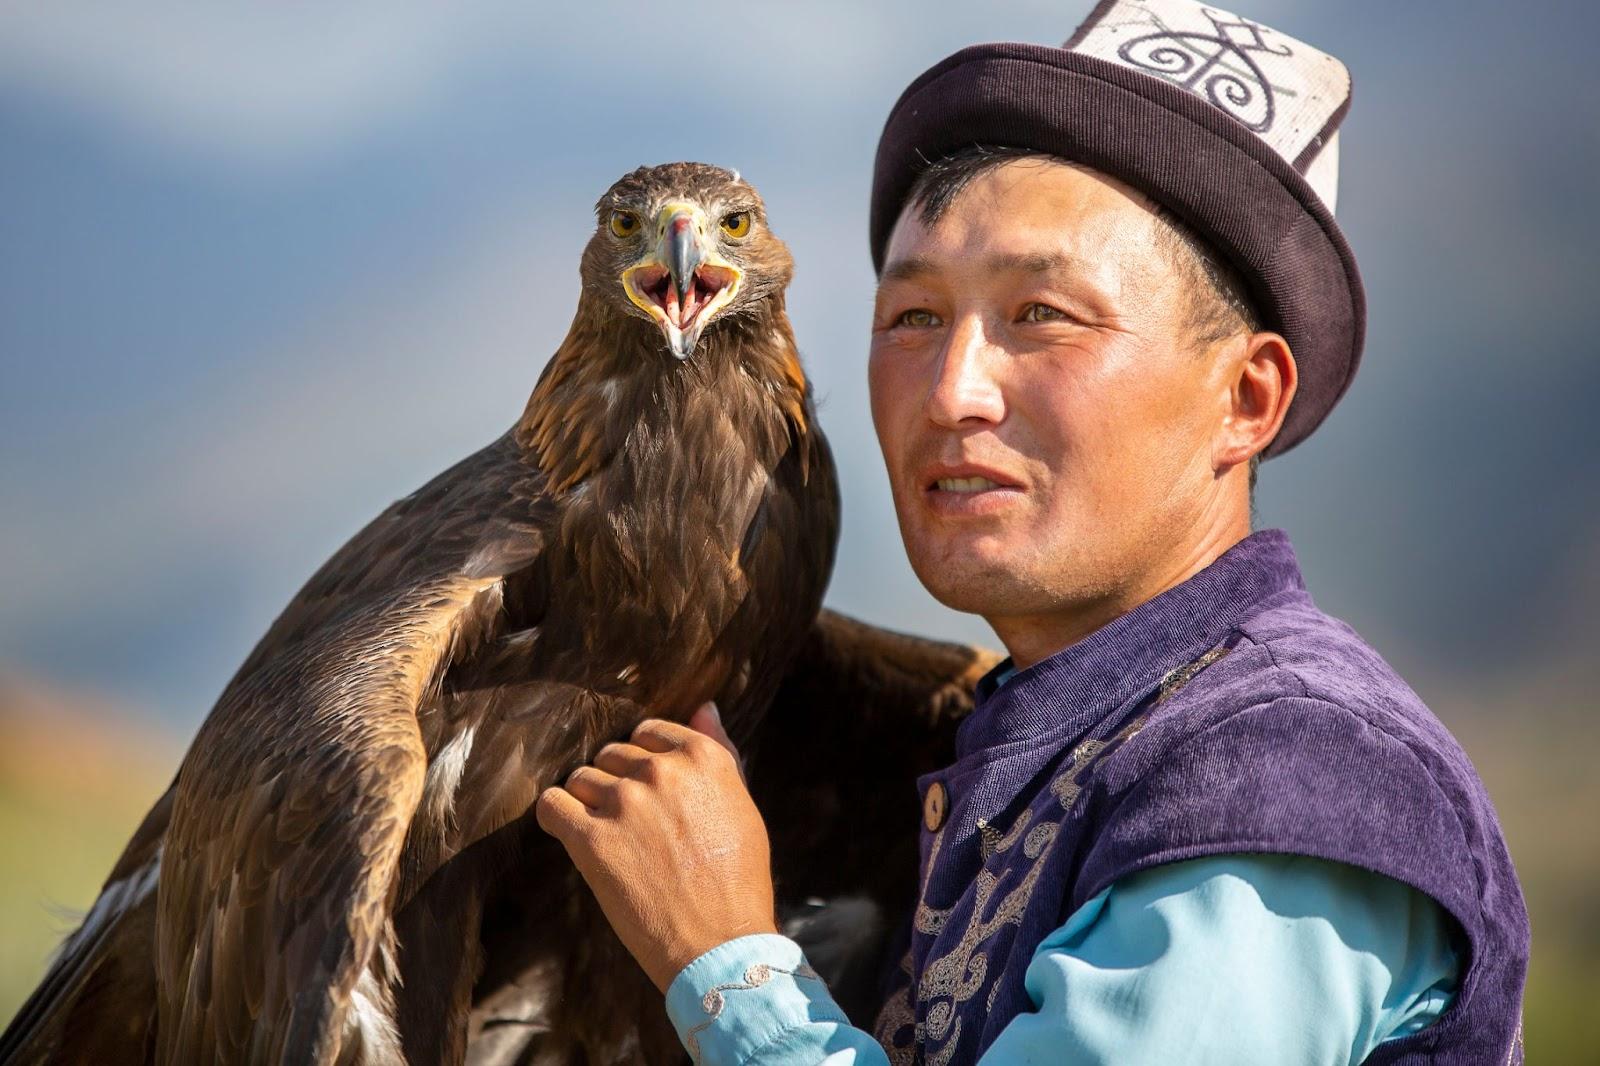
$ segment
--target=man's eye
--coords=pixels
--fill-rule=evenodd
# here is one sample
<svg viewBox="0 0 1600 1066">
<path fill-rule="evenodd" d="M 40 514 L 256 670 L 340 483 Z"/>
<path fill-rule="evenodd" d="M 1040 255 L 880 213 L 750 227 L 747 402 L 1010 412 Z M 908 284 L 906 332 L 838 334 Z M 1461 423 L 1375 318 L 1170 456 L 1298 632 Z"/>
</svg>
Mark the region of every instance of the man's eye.
<svg viewBox="0 0 1600 1066">
<path fill-rule="evenodd" d="M 1033 322 L 1039 322 L 1064 320 L 1068 317 L 1058 309 L 1039 303 L 1031 303 L 1024 310 L 1020 317 L 1020 321 Z"/>
<path fill-rule="evenodd" d="M 901 314 L 896 320 L 895 324 L 917 328 L 930 328 L 939 325 L 939 318 L 932 312 L 925 309 L 912 309 Z"/>
</svg>

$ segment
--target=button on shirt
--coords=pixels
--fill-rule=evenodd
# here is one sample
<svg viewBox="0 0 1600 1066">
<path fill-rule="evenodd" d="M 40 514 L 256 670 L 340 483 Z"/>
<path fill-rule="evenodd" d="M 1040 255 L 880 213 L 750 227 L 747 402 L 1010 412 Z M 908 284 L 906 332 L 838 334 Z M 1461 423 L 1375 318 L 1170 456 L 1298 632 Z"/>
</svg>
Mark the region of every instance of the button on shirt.
<svg viewBox="0 0 1600 1066">
<path fill-rule="evenodd" d="M 936 832 L 943 824 L 948 813 L 947 793 L 943 783 L 935 781 L 928 788 L 924 797 L 924 823 L 929 832 Z"/>
</svg>

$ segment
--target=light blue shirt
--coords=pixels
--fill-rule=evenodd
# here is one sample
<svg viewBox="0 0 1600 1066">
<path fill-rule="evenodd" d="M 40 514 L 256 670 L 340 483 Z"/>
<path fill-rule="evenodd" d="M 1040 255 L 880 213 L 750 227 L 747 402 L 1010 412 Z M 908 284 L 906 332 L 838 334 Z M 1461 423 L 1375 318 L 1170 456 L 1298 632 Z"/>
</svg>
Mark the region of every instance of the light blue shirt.
<svg viewBox="0 0 1600 1066">
<path fill-rule="evenodd" d="M 1173 863 L 1122 878 L 1083 905 L 1038 945 L 1023 980 L 1035 1010 L 1013 1018 L 981 1058 L 985 1066 L 1031 1063 L 1079 1064 L 1356 1064 L 1381 1043 L 1423 1029 L 1442 1014 L 1453 999 L 1460 970 L 1449 919 L 1436 902 L 1395 880 L 1357 868 L 1302 855 L 1229 854 Z M 667 1011 L 685 1046 L 700 1066 L 887 1066 L 886 1054 L 869 1033 L 852 1027 L 793 941 L 774 934 L 734 939 L 702 955 L 679 973 L 667 991 Z"/>
</svg>

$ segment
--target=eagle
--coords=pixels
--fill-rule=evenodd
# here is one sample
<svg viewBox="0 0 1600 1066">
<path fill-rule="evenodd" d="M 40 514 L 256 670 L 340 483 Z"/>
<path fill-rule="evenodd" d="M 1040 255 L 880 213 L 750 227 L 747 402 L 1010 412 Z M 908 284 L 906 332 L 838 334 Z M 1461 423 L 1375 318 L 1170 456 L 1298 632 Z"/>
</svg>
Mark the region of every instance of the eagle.
<svg viewBox="0 0 1600 1066">
<path fill-rule="evenodd" d="M 378 515 L 311 576 L 227 684 L 163 794 L 129 842 L 96 902 L 0 1040 L 0 1062 L 389 1064 L 682 1062 L 655 989 L 627 956 L 559 846 L 538 830 L 530 811 L 538 795 L 648 716 L 684 721 L 701 703 L 717 702 L 770 827 L 778 892 L 792 917 L 823 899 L 864 902 L 881 930 L 907 911 L 914 893 L 916 776 L 949 759 L 955 726 L 992 654 L 877 630 L 820 608 L 836 551 L 840 506 L 835 472 L 784 306 L 793 263 L 756 190 L 733 171 L 693 162 L 635 169 L 599 198 L 574 320 L 512 428 Z M 872 941 L 851 935 L 863 1006 L 871 999 Z"/>
</svg>

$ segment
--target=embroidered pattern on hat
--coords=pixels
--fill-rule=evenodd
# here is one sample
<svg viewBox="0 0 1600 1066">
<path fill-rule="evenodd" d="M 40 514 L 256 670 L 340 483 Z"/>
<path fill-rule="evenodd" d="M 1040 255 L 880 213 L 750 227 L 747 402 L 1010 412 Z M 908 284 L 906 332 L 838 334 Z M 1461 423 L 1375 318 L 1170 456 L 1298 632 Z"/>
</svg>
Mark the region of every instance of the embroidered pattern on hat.
<svg viewBox="0 0 1600 1066">
<path fill-rule="evenodd" d="M 1331 210 L 1336 197 L 1336 128 L 1350 97 L 1350 76 L 1343 64 L 1331 56 L 1253 20 L 1191 0 L 1110 0 L 1100 5 L 1065 47 L 1164 80 L 1208 101 L 1247 127 L 1302 173 Z"/>
<path fill-rule="evenodd" d="M 1285 90 L 1272 84 L 1250 53 L 1263 52 L 1281 56 L 1293 55 L 1288 46 L 1268 44 L 1263 26 L 1243 18 L 1229 21 L 1207 7 L 1201 9 L 1216 29 L 1214 34 L 1181 30 L 1163 23 L 1159 16 L 1152 13 L 1152 20 L 1161 30 L 1127 40 L 1117 48 L 1117 56 L 1130 65 L 1168 78 L 1187 90 L 1202 95 L 1258 133 L 1270 132 L 1276 115 L 1276 92 Z M 1248 37 L 1236 37 L 1235 30 L 1242 30 Z"/>
</svg>

